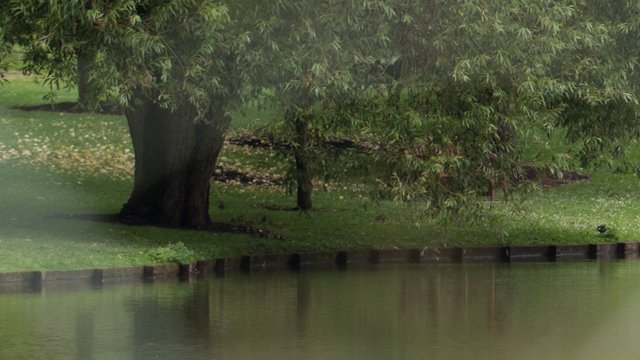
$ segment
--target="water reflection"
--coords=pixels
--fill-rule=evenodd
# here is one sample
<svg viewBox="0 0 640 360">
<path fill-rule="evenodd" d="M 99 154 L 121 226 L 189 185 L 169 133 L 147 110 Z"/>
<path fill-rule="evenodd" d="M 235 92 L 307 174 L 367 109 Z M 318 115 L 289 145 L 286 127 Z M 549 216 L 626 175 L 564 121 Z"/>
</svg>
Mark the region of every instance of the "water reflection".
<svg viewBox="0 0 640 360">
<path fill-rule="evenodd" d="M 640 331 L 640 312 L 636 305 L 640 300 L 640 262 L 418 266 L 381 267 L 377 269 L 321 270 L 314 271 L 242 274 L 187 282 L 159 282 L 141 285 L 107 285 L 103 289 L 67 290 L 46 289 L 42 292 L 0 295 L 0 359 L 361 359 L 599 359 L 604 358 L 637 359 L 640 349 L 635 337 Z"/>
</svg>

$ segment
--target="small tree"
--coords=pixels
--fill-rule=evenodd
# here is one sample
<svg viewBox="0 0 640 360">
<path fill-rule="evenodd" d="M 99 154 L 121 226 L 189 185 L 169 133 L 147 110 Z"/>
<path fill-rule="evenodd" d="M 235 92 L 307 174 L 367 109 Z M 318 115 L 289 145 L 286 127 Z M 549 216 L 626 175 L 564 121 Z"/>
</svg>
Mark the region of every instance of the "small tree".
<svg viewBox="0 0 640 360">
<path fill-rule="evenodd" d="M 264 49 L 262 53 L 268 55 L 263 59 L 264 71 L 260 83 L 272 93 L 272 102 L 281 114 L 293 151 L 295 177 L 297 184 L 297 208 L 306 211 L 312 209 L 312 191 L 311 148 L 314 142 L 310 129 L 322 130 L 321 126 L 314 126 L 319 114 L 332 104 L 362 88 L 365 76 L 373 63 L 385 54 L 387 47 L 387 21 L 395 16 L 388 0 L 348 2 L 333 0 L 310 3 L 306 1 L 281 1 L 253 9 L 260 12 L 263 19 L 258 25 Z"/>
<path fill-rule="evenodd" d="M 0 83 L 6 80 L 4 72 L 7 71 L 6 59 L 11 49 L 12 41 L 7 30 L 10 17 L 9 15 L 7 3 L 2 3 L 0 6 Z"/>
<path fill-rule="evenodd" d="M 92 69 L 95 65 L 97 52 L 102 46 L 101 42 L 104 38 L 96 23 L 102 6 L 99 2 L 93 3 L 82 3 L 75 1 L 28 2 L 6 1 L 4 13 L 8 18 L 6 24 L 12 35 L 11 41 L 24 47 L 24 71 L 29 73 L 46 74 L 46 80 L 55 91 L 62 81 L 69 86 L 76 86 L 78 90 L 78 105 L 82 108 L 88 108 L 95 105 L 102 90 L 94 88 L 103 85 L 101 81 L 91 80 Z"/>
</svg>

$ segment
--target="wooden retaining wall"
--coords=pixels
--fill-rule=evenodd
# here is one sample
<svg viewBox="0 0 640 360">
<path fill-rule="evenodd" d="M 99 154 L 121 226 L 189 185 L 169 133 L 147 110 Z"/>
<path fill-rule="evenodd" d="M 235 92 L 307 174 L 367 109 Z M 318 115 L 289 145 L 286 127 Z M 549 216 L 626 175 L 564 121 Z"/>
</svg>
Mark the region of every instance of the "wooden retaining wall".
<svg viewBox="0 0 640 360">
<path fill-rule="evenodd" d="M 204 260 L 191 264 L 170 264 L 139 266 L 120 268 L 59 270 L 0 273 L 0 293 L 9 292 L 39 291 L 49 285 L 59 287 L 68 284 L 98 287 L 105 283 L 123 281 L 150 281 L 172 278 L 188 279 L 192 277 L 214 275 L 222 276 L 230 272 L 248 272 L 264 270 L 280 270 L 284 269 L 301 270 L 306 268 L 329 267 L 345 268 L 356 265 L 371 265 L 387 263 L 410 263 L 441 264 L 485 262 L 503 263 L 518 262 L 548 262 L 625 259 L 640 259 L 640 243 L 634 242 L 619 243 L 574 245 L 482 247 L 429 248 L 421 249 L 319 252 L 321 253 L 300 253 L 277 255 L 256 255 Z"/>
</svg>

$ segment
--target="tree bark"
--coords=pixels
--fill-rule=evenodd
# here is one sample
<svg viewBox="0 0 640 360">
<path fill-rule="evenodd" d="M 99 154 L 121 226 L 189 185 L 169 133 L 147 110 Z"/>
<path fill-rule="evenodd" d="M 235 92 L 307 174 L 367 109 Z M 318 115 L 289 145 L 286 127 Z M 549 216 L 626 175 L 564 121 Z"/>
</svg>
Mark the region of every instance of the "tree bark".
<svg viewBox="0 0 640 360">
<path fill-rule="evenodd" d="M 202 228 L 211 224 L 209 213 L 209 195 L 212 173 L 223 142 L 223 135 L 230 119 L 223 111 L 219 111 L 220 116 L 213 121 L 206 123 L 194 123 L 195 111 L 191 106 L 186 105 L 173 112 L 162 107 L 150 100 L 143 100 L 127 111 L 127 117 L 135 155 L 134 187 L 129 199 L 120 212 L 120 217 L 123 222 L 138 224 L 152 224 L 170 227 Z"/>
<path fill-rule="evenodd" d="M 294 154 L 296 171 L 297 189 L 297 209 L 305 211 L 311 210 L 312 206 L 312 181 L 310 165 L 309 145 L 308 140 L 309 135 L 308 126 L 308 120 L 296 112 L 291 112 L 287 115 L 294 125 L 296 145 L 294 148 Z"/>
<path fill-rule="evenodd" d="M 77 65 L 77 73 L 78 81 L 77 79 L 78 95 L 78 104 L 81 108 L 85 109 L 89 108 L 96 95 L 90 80 L 90 76 L 89 76 L 92 65 L 93 66 L 95 54 L 93 52 L 86 49 L 76 49 Z"/>
</svg>

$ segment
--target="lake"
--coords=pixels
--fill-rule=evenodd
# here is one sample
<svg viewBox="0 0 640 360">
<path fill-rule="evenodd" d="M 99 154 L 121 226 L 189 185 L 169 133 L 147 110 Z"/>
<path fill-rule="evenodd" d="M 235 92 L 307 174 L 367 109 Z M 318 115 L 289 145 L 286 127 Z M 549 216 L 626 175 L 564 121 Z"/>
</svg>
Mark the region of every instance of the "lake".
<svg viewBox="0 0 640 360">
<path fill-rule="evenodd" d="M 48 285 L 39 292 L 0 294 L 0 359 L 332 359 L 604 359 L 640 359 L 640 261 L 604 262 L 423 265 L 383 265 L 342 270 L 326 269 L 239 273 L 180 282 L 165 280 L 151 283 L 105 284 L 98 288 Z"/>
</svg>

